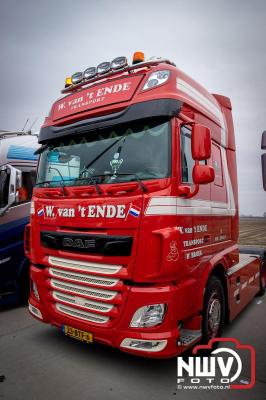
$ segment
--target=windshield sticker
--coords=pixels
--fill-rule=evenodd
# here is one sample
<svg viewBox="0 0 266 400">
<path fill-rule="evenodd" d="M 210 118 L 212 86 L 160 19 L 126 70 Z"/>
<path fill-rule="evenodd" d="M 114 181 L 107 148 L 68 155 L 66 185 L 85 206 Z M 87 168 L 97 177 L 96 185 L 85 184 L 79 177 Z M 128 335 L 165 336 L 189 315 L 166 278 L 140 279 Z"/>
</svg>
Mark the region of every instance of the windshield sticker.
<svg viewBox="0 0 266 400">
<path fill-rule="evenodd" d="M 44 214 L 44 209 L 42 208 L 43 209 L 39 209 L 37 213 L 39 217 L 40 216 L 43 216 Z"/>
<path fill-rule="evenodd" d="M 135 217 L 139 217 L 141 210 L 139 207 L 133 206 L 131 204 L 128 212 L 128 215 L 131 215 Z"/>
<path fill-rule="evenodd" d="M 118 170 L 123 162 L 123 158 L 119 159 L 119 153 L 115 153 L 113 157 L 113 160 L 110 161 L 110 165 L 112 169 L 113 173 L 113 177 L 112 175 L 111 179 L 116 179 L 117 177 L 116 173 L 117 173 Z"/>
</svg>

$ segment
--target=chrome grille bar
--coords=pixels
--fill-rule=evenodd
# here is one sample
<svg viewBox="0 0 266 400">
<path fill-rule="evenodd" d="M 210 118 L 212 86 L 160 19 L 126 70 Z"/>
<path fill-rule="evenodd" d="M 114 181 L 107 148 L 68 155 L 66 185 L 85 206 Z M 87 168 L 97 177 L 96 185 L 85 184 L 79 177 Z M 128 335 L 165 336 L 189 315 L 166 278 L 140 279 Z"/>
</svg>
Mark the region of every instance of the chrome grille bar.
<svg viewBox="0 0 266 400">
<path fill-rule="evenodd" d="M 112 310 L 113 306 L 112 304 L 98 302 L 87 299 L 81 297 L 75 296 L 69 294 L 63 293 L 57 291 L 53 291 L 53 296 L 55 300 L 59 301 L 63 301 L 69 304 L 77 305 L 85 308 L 95 310 L 106 313 Z"/>
<path fill-rule="evenodd" d="M 108 278 L 85 274 L 69 271 L 70 272 L 61 269 L 55 268 L 49 268 L 49 272 L 51 276 L 58 278 L 62 278 L 74 280 L 77 282 L 103 286 L 109 286 L 107 287 L 113 286 L 117 284 L 119 280 L 118 279 Z"/>
<path fill-rule="evenodd" d="M 58 303 L 56 303 L 56 309 L 60 312 L 64 314 L 91 322 L 100 323 L 105 323 L 109 321 L 109 317 L 98 314 L 88 312 L 71 307 Z"/>
<path fill-rule="evenodd" d="M 55 279 L 51 279 L 50 281 L 53 288 L 58 289 L 63 291 L 67 291 L 73 294 L 82 294 L 86 296 L 107 300 L 111 300 L 117 295 L 116 291 L 105 290 L 81 285 L 76 285 L 72 283 L 63 281 L 60 281 Z"/>
<path fill-rule="evenodd" d="M 79 269 L 88 272 L 93 272 L 101 274 L 105 274 L 112 275 L 117 273 L 121 270 L 122 266 L 121 265 L 101 264 L 102 263 L 87 262 L 76 260 L 64 258 L 57 257 L 53 256 L 49 256 L 48 259 L 49 264 L 53 266 L 63 267 L 63 268 L 75 270 Z"/>
</svg>

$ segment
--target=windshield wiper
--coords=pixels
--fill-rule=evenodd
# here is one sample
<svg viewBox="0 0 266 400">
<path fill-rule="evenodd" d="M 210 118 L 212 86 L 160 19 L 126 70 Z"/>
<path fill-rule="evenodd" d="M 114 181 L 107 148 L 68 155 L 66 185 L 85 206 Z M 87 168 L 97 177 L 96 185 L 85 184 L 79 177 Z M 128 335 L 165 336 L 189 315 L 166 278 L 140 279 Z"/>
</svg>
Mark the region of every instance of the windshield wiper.
<svg viewBox="0 0 266 400">
<path fill-rule="evenodd" d="M 94 177 L 88 177 L 84 178 L 71 178 L 61 180 L 64 182 L 73 181 L 77 182 L 78 181 L 90 181 L 87 183 L 95 185 L 96 190 L 98 194 L 102 194 L 103 192 L 100 187 L 98 183 L 92 178 Z M 46 180 L 48 181 L 44 181 L 38 182 L 37 181 L 36 186 L 46 184 L 56 183 L 58 182 L 49 180 L 51 181 Z M 65 189 L 65 184 L 64 186 L 60 186 L 63 188 L 64 187 Z M 66 190 L 63 192 L 67 194 Z"/>
<path fill-rule="evenodd" d="M 130 175 L 134 176 L 139 184 L 139 186 L 144 193 L 147 193 L 148 191 L 147 187 L 146 186 L 141 179 L 136 173 L 116 173 L 115 172 L 115 176 L 119 177 L 120 176 L 126 176 Z M 105 174 L 94 175 L 93 174 L 91 178 L 106 177 L 110 177 L 114 176 L 114 174 L 112 173 L 103 173 Z"/>
<path fill-rule="evenodd" d="M 98 194 L 102 194 L 103 192 L 95 178 L 99 178 L 112 177 L 114 173 L 103 173 L 105 174 L 93 175 L 89 177 L 79 178 L 62 179 L 63 182 L 72 181 L 78 182 L 79 181 L 87 181 L 89 185 L 90 184 L 95 185 Z M 114 175 L 119 176 L 126 176 L 131 175 L 135 177 L 137 182 L 138 182 L 139 186 L 144 193 L 145 193 L 149 192 L 146 186 L 141 179 L 136 173 L 117 173 Z M 36 183 L 36 186 L 44 184 L 48 183 L 46 184 L 57 183 L 53 181 L 43 181 Z"/>
<path fill-rule="evenodd" d="M 82 180 L 88 181 L 88 184 L 92 184 L 95 185 L 96 190 L 98 194 L 103 194 L 103 192 L 99 185 L 96 181 L 95 179 L 92 179 L 99 176 L 93 176 L 81 178 L 75 178 L 75 181 L 84 181 Z"/>
<path fill-rule="evenodd" d="M 50 171 L 51 170 L 55 170 L 59 175 L 61 179 L 61 185 L 64 195 L 68 195 L 68 193 L 65 187 L 64 183 L 64 179 L 59 169 L 55 168 L 50 166 L 48 170 L 49 173 Z"/>
</svg>

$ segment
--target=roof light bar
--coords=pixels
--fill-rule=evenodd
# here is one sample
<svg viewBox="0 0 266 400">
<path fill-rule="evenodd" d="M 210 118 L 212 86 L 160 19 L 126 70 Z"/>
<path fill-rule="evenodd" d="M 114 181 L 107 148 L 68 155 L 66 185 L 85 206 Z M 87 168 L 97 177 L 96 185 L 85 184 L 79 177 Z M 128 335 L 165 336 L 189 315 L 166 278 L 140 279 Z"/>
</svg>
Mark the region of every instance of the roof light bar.
<svg viewBox="0 0 266 400">
<path fill-rule="evenodd" d="M 78 88 L 85 84 L 93 83 L 102 77 L 111 76 L 117 74 L 120 70 L 131 71 L 136 69 L 158 65 L 160 63 L 166 63 L 172 65 L 176 65 L 169 60 L 156 57 L 152 58 L 144 62 L 144 53 L 140 52 L 135 52 L 133 58 L 132 66 L 128 65 L 128 61 L 126 57 L 122 56 L 117 57 L 110 62 L 104 62 L 100 63 L 97 67 L 91 67 L 87 68 L 84 72 L 77 72 L 72 75 L 71 78 L 66 78 L 65 87 L 62 91 L 62 93 L 67 93 Z M 149 83 L 149 87 L 145 87 L 144 90 L 153 86 L 157 86 L 154 81 Z M 156 77 L 159 82 L 159 84 L 163 84 L 163 79 L 158 76 Z"/>
<path fill-rule="evenodd" d="M 72 85 L 73 84 L 77 84 L 81 82 L 83 78 L 83 73 L 81 72 L 76 72 L 78 73 L 74 73 L 71 78 Z"/>
<path fill-rule="evenodd" d="M 97 72 L 97 71 L 96 67 L 90 67 L 86 69 L 83 74 L 83 77 L 85 80 L 90 79 L 96 76 Z"/>
<path fill-rule="evenodd" d="M 111 69 L 115 70 L 119 70 L 118 69 L 126 67 L 128 65 L 127 58 L 122 56 L 120 57 L 116 57 L 111 63 Z"/>
</svg>

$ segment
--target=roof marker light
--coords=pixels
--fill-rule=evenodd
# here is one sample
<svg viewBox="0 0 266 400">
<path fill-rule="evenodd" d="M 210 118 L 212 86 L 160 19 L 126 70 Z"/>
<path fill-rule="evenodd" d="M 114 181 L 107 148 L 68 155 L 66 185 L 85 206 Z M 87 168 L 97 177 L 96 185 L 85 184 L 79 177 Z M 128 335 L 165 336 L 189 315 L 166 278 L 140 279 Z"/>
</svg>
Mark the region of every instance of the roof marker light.
<svg viewBox="0 0 266 400">
<path fill-rule="evenodd" d="M 137 52 L 135 52 L 133 56 L 133 60 L 132 63 L 133 65 L 138 63 L 143 62 L 145 61 L 145 57 L 143 52 L 139 51 Z"/>
<path fill-rule="evenodd" d="M 78 73 L 74 73 L 71 78 L 72 84 L 77 84 L 81 82 L 83 78 L 83 73 L 81 72 L 76 72 Z"/>
<path fill-rule="evenodd" d="M 123 56 L 119 57 L 116 57 L 111 63 L 111 68 L 114 70 L 116 70 L 124 67 L 128 65 L 127 58 Z"/>
<path fill-rule="evenodd" d="M 83 78 L 86 79 L 90 79 L 96 76 L 97 72 L 97 71 L 96 67 L 90 67 L 86 69 L 83 74 Z"/>
<path fill-rule="evenodd" d="M 111 67 L 111 63 L 109 62 L 104 62 L 100 63 L 97 67 L 97 73 L 100 74 L 104 74 L 110 71 Z"/>
</svg>

